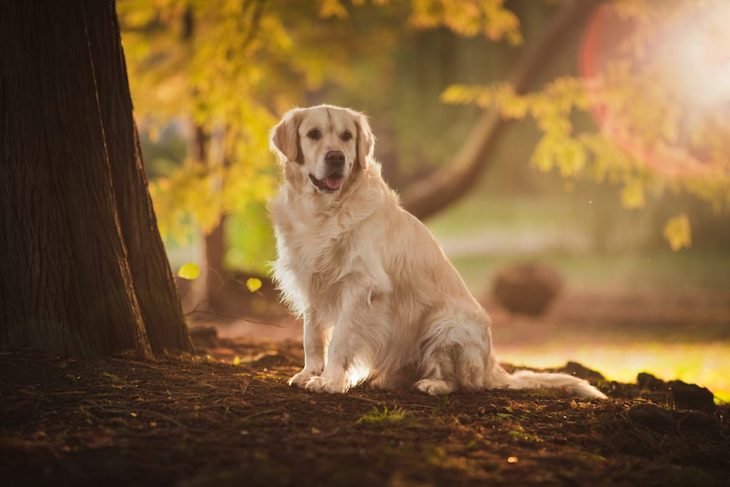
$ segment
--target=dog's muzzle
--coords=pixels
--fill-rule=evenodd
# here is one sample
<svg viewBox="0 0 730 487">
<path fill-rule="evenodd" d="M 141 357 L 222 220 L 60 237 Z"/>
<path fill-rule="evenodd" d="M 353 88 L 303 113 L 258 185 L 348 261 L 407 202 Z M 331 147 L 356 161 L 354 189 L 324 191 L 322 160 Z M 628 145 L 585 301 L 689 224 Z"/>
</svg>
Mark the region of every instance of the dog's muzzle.
<svg viewBox="0 0 730 487">
<path fill-rule="evenodd" d="M 315 186 L 321 191 L 328 193 L 332 193 L 340 189 L 344 180 L 344 176 L 339 173 L 332 173 L 326 177 L 322 180 L 318 179 L 311 174 L 309 174 L 310 179 Z"/>
<path fill-rule="evenodd" d="M 328 151 L 325 155 L 324 160 L 328 175 L 322 180 L 318 179 L 311 174 L 309 175 L 310 179 L 317 188 L 324 192 L 331 193 L 340 189 L 344 180 L 344 170 L 346 159 L 344 153 L 341 151 Z"/>
</svg>

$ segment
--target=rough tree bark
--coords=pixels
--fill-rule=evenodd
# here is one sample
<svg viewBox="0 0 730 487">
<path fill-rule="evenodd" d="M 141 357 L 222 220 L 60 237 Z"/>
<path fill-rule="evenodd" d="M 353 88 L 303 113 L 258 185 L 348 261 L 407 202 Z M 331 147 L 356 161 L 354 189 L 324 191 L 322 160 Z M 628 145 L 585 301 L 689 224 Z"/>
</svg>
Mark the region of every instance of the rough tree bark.
<svg viewBox="0 0 730 487">
<path fill-rule="evenodd" d="M 190 349 L 189 337 L 183 321 L 177 290 L 158 229 L 145 175 L 137 130 L 131 111 L 132 103 L 123 51 L 119 34 L 119 28 L 113 1 L 94 1 L 86 3 L 90 18 L 100 19 L 89 24 L 90 37 L 97 41 L 91 43 L 102 121 L 105 131 L 107 147 L 111 161 L 113 183 L 124 240 L 126 244 L 135 289 L 152 349 L 156 352 L 166 349 Z M 117 35 L 106 35 L 109 30 Z"/>
<path fill-rule="evenodd" d="M 147 190 L 134 123 L 113 0 L 89 0 L 59 4 L 52 0 L 30 0 L 0 2 L 0 153 L 2 157 L 0 240 L 0 347 L 32 347 L 87 359 L 132 349 L 144 357 L 160 349 L 191 350 L 191 346 Z"/>
<path fill-rule="evenodd" d="M 403 206 L 420 220 L 432 216 L 468 193 L 479 179 L 479 175 L 484 171 L 491 161 L 490 156 L 507 124 L 497 109 L 488 109 L 477 121 L 460 150 L 453 159 L 427 177 L 410 184 L 402 190 L 401 199 Z M 557 52 L 560 45 L 576 26 L 583 23 L 601 0 L 574 0 L 566 3 L 554 16 L 538 36 L 527 45 L 522 55 L 516 62 L 511 75 L 508 79 L 518 93 L 524 92 L 536 77 L 551 55 Z"/>
</svg>

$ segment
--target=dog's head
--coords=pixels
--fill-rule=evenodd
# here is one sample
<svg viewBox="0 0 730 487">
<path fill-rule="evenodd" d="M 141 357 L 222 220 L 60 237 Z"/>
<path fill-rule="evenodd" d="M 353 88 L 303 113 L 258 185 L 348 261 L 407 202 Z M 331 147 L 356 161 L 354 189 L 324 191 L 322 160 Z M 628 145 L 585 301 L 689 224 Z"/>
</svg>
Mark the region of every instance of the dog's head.
<svg viewBox="0 0 730 487">
<path fill-rule="evenodd" d="M 336 194 L 361 170 L 367 168 L 373 153 L 374 139 L 366 117 L 362 114 L 349 109 L 326 105 L 322 105 L 304 109 L 297 108 L 287 112 L 271 132 L 271 148 L 281 163 L 285 165 L 285 175 L 290 182 L 300 187 L 311 185 L 319 194 L 328 195 Z"/>
</svg>

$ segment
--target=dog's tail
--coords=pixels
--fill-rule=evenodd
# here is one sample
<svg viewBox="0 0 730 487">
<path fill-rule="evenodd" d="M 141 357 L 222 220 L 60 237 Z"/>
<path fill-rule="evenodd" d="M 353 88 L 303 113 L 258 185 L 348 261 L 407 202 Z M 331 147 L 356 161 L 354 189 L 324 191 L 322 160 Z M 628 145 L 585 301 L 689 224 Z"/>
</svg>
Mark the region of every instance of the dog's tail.
<svg viewBox="0 0 730 487">
<path fill-rule="evenodd" d="M 565 390 L 574 395 L 584 398 L 603 399 L 607 399 L 606 395 L 585 380 L 565 373 L 536 372 L 525 370 L 520 370 L 510 374 L 498 364 L 494 364 L 492 371 L 492 381 L 499 387 L 519 389 L 548 388 L 556 388 Z"/>
</svg>

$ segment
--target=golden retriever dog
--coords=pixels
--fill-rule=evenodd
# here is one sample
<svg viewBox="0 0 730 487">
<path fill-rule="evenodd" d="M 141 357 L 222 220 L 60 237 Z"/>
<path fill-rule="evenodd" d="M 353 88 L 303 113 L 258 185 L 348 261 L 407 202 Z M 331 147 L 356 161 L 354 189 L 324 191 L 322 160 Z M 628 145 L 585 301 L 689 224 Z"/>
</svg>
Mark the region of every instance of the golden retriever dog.
<svg viewBox="0 0 730 487">
<path fill-rule="evenodd" d="M 567 374 L 524 371 L 509 374 L 500 366 L 493 352 L 489 316 L 472 295 L 425 225 L 401 207 L 397 194 L 382 180 L 380 164 L 373 158 L 374 138 L 365 115 L 348 109 L 324 105 L 289 111 L 271 133 L 271 147 L 283 169 L 283 184 L 268 206 L 274 224 L 278 255 L 273 270 L 285 300 L 304 321 L 305 366 L 288 383 L 315 392 L 342 393 L 365 379 L 382 388 L 412 387 L 432 395 L 496 388 L 560 388 L 578 396 L 605 399 L 605 395 L 585 381 Z"/>
</svg>

